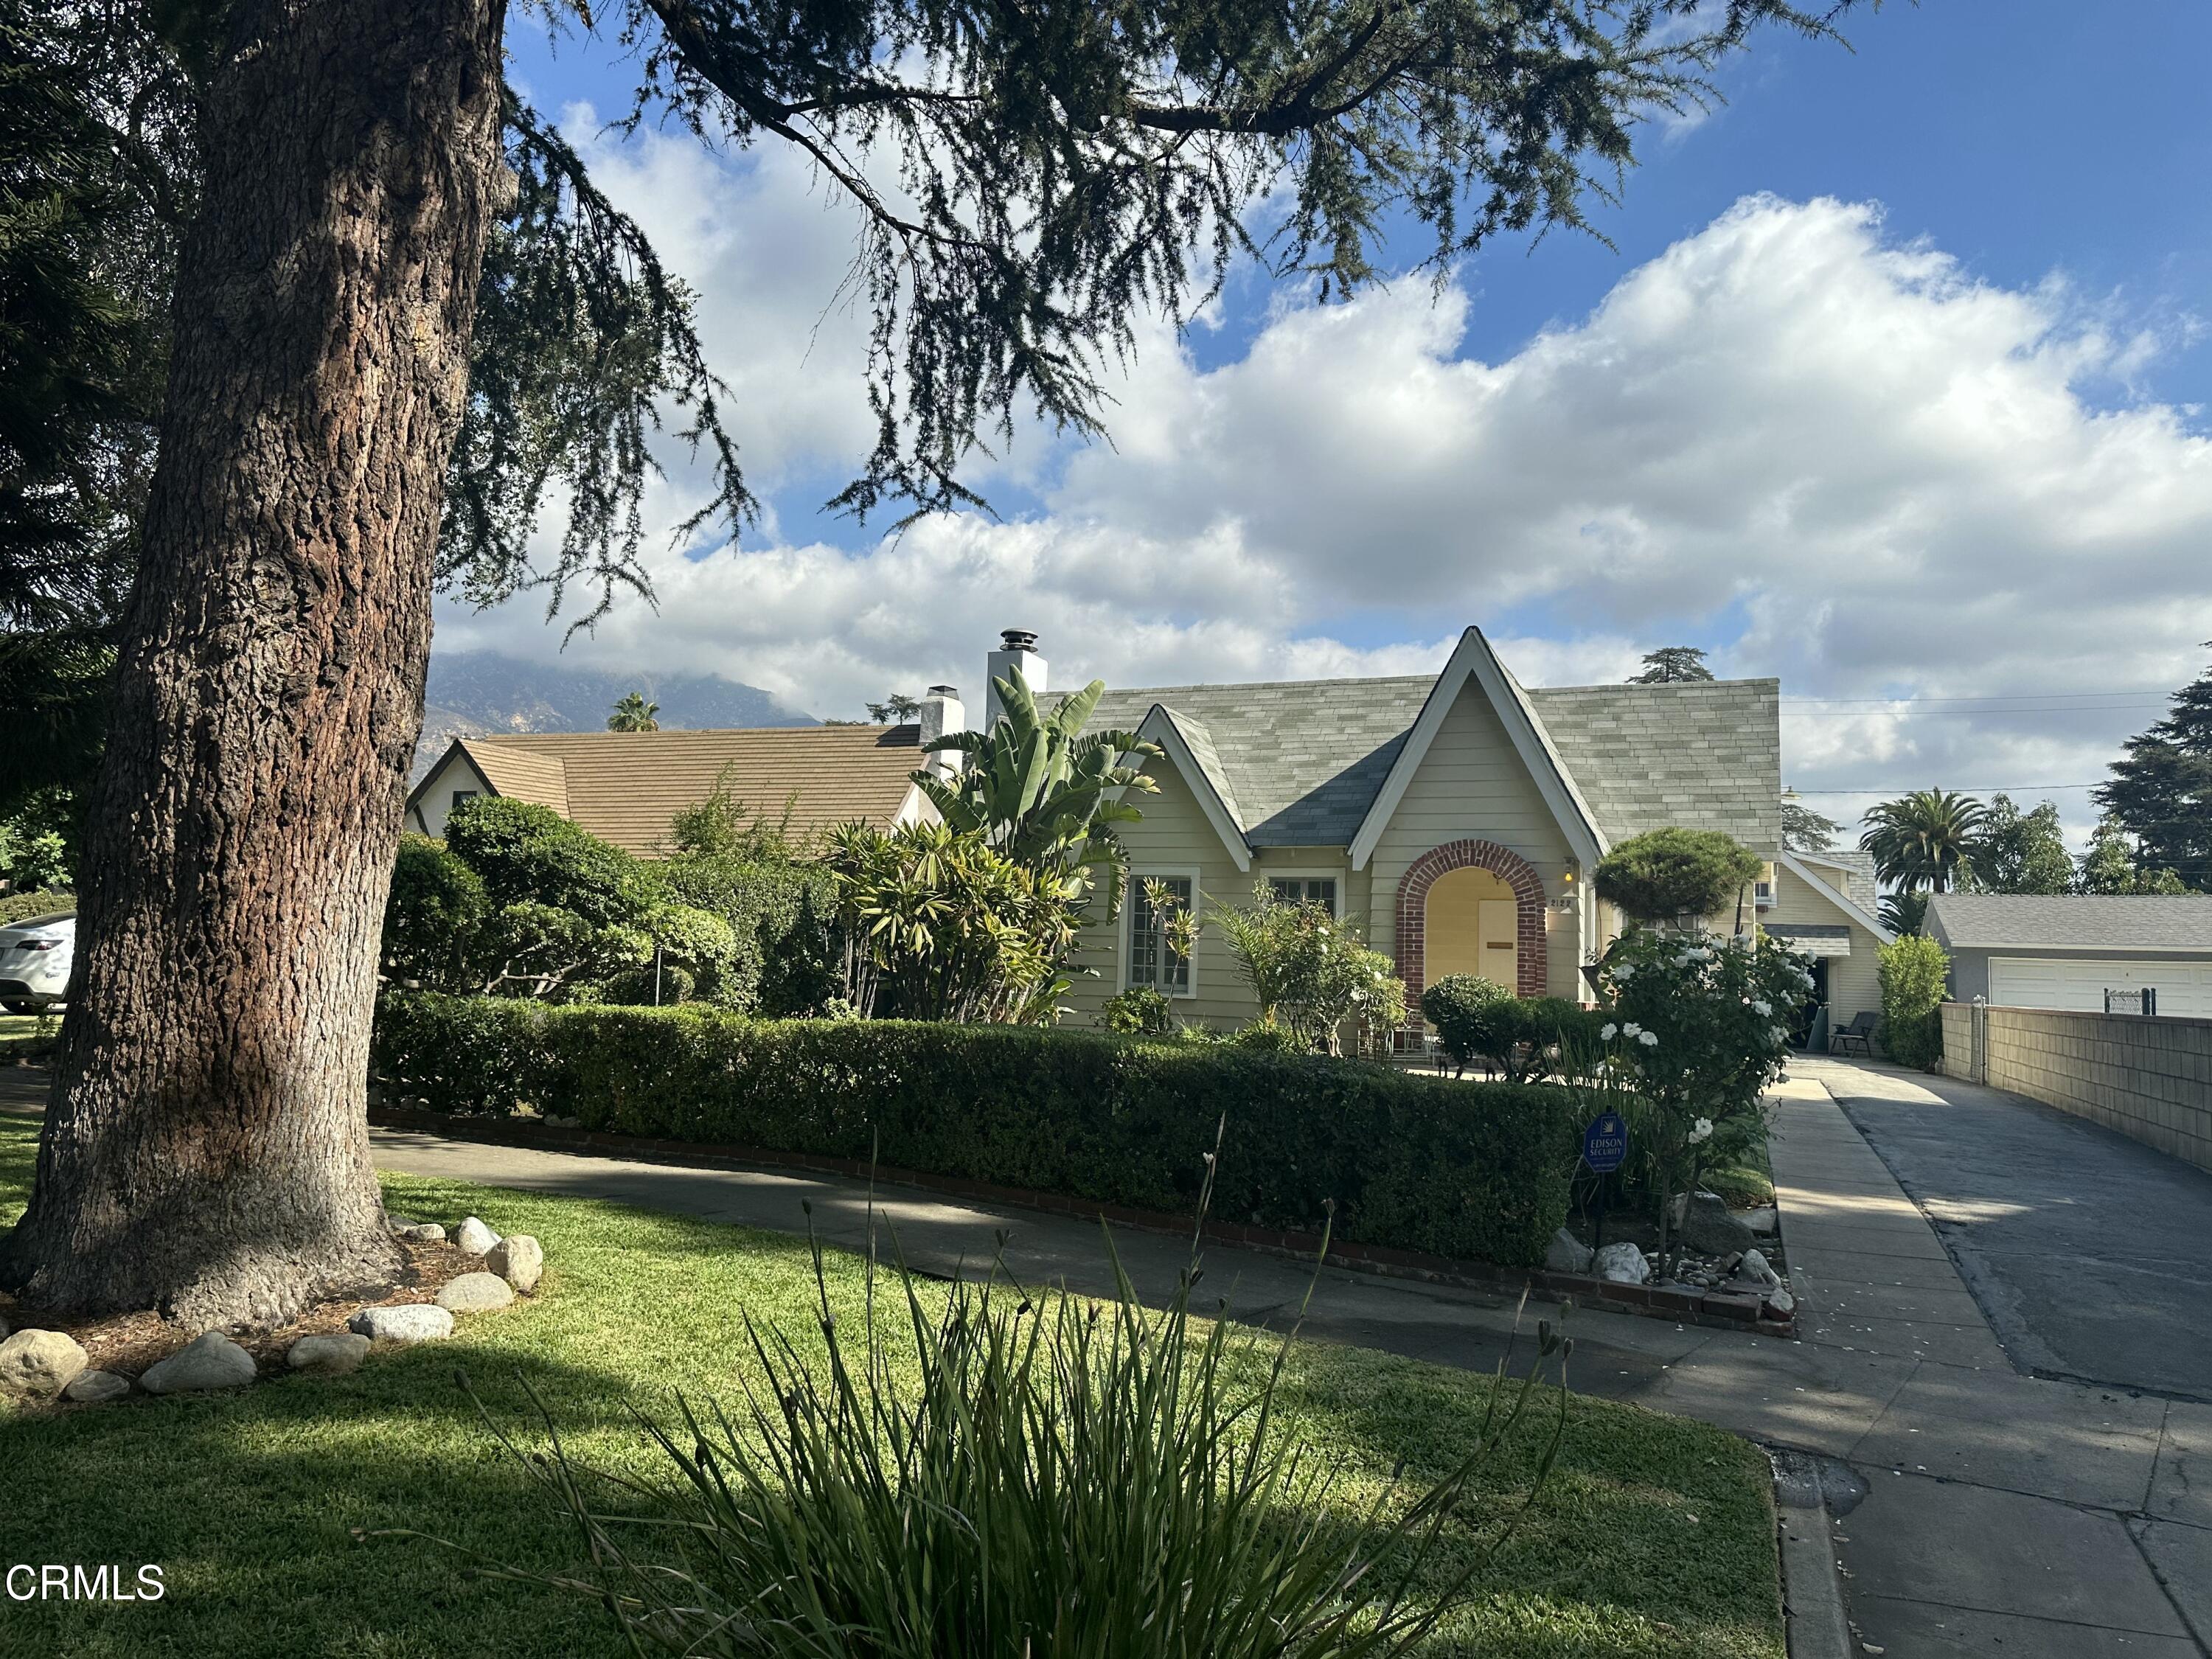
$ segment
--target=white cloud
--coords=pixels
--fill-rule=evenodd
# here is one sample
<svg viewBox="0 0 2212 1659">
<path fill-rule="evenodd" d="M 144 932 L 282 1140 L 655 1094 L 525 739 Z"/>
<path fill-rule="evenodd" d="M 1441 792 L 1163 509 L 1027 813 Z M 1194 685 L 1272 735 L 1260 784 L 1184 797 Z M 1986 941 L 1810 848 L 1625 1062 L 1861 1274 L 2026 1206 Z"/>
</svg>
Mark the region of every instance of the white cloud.
<svg viewBox="0 0 2212 1659">
<path fill-rule="evenodd" d="M 1787 772 L 1803 788 L 2087 781 L 2152 710 L 2051 708 L 2050 697 L 2178 684 L 2196 672 L 2212 622 L 2212 447 L 2185 412 L 2139 399 L 2100 409 L 2083 388 L 2130 385 L 2157 352 L 2156 339 L 2053 282 L 2027 292 L 1982 284 L 1933 246 L 1887 241 L 1870 206 L 1754 198 L 1630 273 L 1593 313 L 1492 364 L 1459 356 L 1469 299 L 1413 279 L 1343 307 L 1281 306 L 1240 360 L 1200 373 L 1164 327 L 1151 330 L 1111 416 L 1114 445 L 1059 452 L 1033 477 L 1045 511 L 1024 521 L 934 520 L 868 552 L 771 544 L 657 568 L 661 611 L 624 608 L 577 651 L 592 658 L 718 668 L 821 712 L 850 712 L 862 697 L 945 677 L 969 680 L 998 626 L 1038 628 L 1060 675 L 1099 673 L 1119 684 L 1413 671 L 1434 665 L 1464 622 L 1486 622 L 1528 682 L 1620 678 L 1652 645 L 1706 642 L 1723 672 L 1781 674 L 1786 695 L 1823 698 L 2043 696 L 2046 702 L 1807 708 L 1786 722 Z M 670 144 L 615 178 L 702 292 L 717 365 L 738 384 L 748 455 L 775 475 L 852 466 L 867 439 L 852 319 L 805 357 L 803 339 L 851 247 L 798 173 L 738 173 Z M 447 622 L 444 639 L 546 653 L 533 613 Z M 2087 796 L 2057 797 L 2078 822 Z"/>
</svg>

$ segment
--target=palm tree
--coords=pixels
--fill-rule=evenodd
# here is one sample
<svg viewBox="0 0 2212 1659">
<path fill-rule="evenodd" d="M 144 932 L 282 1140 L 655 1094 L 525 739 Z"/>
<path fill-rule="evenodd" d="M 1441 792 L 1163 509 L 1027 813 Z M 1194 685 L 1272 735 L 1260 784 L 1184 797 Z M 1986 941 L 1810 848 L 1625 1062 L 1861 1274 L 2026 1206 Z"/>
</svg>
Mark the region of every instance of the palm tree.
<svg viewBox="0 0 2212 1659">
<path fill-rule="evenodd" d="M 657 720 L 658 703 L 648 702 L 641 692 L 634 691 L 626 695 L 616 703 L 607 722 L 609 731 L 626 732 L 653 732 L 659 729 Z"/>
<path fill-rule="evenodd" d="M 988 732 L 967 732 L 945 735 L 926 746 L 928 752 L 957 752 L 967 757 L 964 769 L 947 777 L 925 768 L 910 775 L 955 832 L 980 832 L 1010 860 L 1047 874 L 1086 883 L 1091 872 L 1103 867 L 1109 911 L 1118 905 L 1124 855 L 1113 826 L 1137 819 L 1138 811 L 1118 798 L 1126 790 L 1157 793 L 1157 784 L 1137 766 L 1121 764 L 1122 759 L 1158 756 L 1161 749 L 1127 731 L 1083 732 L 1106 687 L 1098 679 L 1066 699 L 1048 719 L 1042 715 L 1021 675 L 1012 674 L 994 681 L 1004 713 Z"/>
<path fill-rule="evenodd" d="M 1859 847 L 1875 855 L 1877 874 L 1885 884 L 1910 892 L 1948 890 L 1964 876 L 1971 874 L 1972 854 L 1986 819 L 1986 810 L 1978 799 L 1954 793 L 1928 788 L 1876 805 L 1866 814 Z"/>
</svg>

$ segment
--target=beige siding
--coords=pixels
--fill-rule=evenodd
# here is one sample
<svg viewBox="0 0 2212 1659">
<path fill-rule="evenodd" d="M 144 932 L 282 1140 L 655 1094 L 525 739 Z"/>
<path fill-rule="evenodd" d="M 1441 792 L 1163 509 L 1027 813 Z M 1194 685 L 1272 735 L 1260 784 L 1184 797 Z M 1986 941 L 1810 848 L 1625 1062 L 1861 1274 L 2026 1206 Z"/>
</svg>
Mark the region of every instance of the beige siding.
<svg viewBox="0 0 2212 1659">
<path fill-rule="evenodd" d="M 1374 944 L 1385 951 L 1395 951 L 1395 899 L 1400 879 L 1413 863 L 1437 845 L 1463 839 L 1489 840 L 1517 854 L 1534 866 L 1549 899 L 1564 896 L 1571 855 L 1565 838 L 1480 684 L 1471 679 L 1462 689 L 1384 830 L 1370 864 Z M 1581 1000 L 1586 996 L 1578 971 L 1581 953 L 1576 912 L 1547 909 L 1546 943 L 1549 994 Z"/>
<path fill-rule="evenodd" d="M 1850 955 L 1828 959 L 1831 1023 L 1848 1024 L 1860 1011 L 1880 1012 L 1877 953 L 1881 940 L 1790 868 L 1778 865 L 1775 871 L 1775 904 L 1759 915 L 1763 923 L 1791 922 L 1825 925 L 1847 924 L 1850 929 Z"/>
</svg>

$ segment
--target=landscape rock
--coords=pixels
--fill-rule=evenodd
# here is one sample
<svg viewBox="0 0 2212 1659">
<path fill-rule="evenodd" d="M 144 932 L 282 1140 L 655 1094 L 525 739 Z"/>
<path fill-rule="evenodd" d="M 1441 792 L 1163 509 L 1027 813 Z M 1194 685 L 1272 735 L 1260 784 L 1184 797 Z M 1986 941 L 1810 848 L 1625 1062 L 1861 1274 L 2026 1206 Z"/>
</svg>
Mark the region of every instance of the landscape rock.
<svg viewBox="0 0 2212 1659">
<path fill-rule="evenodd" d="M 1595 1263 L 1599 1278 L 1610 1282 L 1639 1285 L 1647 1282 L 1651 1275 L 1650 1265 L 1641 1249 L 1632 1243 L 1608 1243 L 1596 1253 Z"/>
<path fill-rule="evenodd" d="M 450 1337 L 453 1328 L 453 1314 L 445 1308 L 420 1304 L 363 1308 L 349 1322 L 351 1329 L 377 1343 L 407 1345 Z"/>
<path fill-rule="evenodd" d="M 1563 1227 L 1556 1232 L 1547 1249 L 1544 1266 L 1549 1271 L 1575 1273 L 1585 1273 L 1590 1271 L 1592 1252 L 1589 1248 Z"/>
<path fill-rule="evenodd" d="M 1740 1218 L 1755 1236 L 1771 1238 L 1778 1235 L 1778 1211 L 1776 1206 L 1769 1205 L 1753 1208 L 1742 1212 Z"/>
<path fill-rule="evenodd" d="M 490 1271 L 461 1274 L 441 1288 L 436 1298 L 438 1308 L 453 1312 L 479 1312 L 493 1310 L 512 1304 L 515 1293 L 506 1279 Z"/>
<path fill-rule="evenodd" d="M 1743 1277 L 1753 1279 L 1765 1279 L 1773 1272 L 1764 1253 L 1755 1248 L 1745 1251 L 1738 1265 L 1737 1271 Z"/>
<path fill-rule="evenodd" d="M 463 1220 L 454 1236 L 454 1242 L 460 1249 L 470 1254 L 486 1255 L 501 1242 L 501 1236 L 477 1217 L 470 1216 Z"/>
<path fill-rule="evenodd" d="M 411 1223 L 404 1225 L 396 1226 L 392 1229 L 394 1237 L 404 1242 L 420 1243 L 444 1243 L 446 1239 L 446 1231 L 442 1225 L 436 1224 Z"/>
<path fill-rule="evenodd" d="M 517 1291 L 527 1295 L 536 1289 L 544 1271 L 544 1254 L 538 1241 L 530 1235 L 508 1235 L 487 1255 L 487 1268 L 501 1278 Z"/>
<path fill-rule="evenodd" d="M 1794 1311 L 1794 1297 L 1787 1289 L 1770 1288 L 1764 1296 L 1764 1306 L 1768 1312 L 1780 1317 L 1787 1317 Z"/>
<path fill-rule="evenodd" d="M 258 1373 L 255 1360 L 247 1351 L 217 1330 L 203 1334 L 176 1353 L 149 1368 L 139 1378 L 139 1386 L 147 1393 L 158 1395 L 239 1387 L 253 1382 Z"/>
<path fill-rule="evenodd" d="M 373 1345 L 368 1336 L 352 1332 L 307 1335 L 297 1340 L 287 1352 L 287 1363 L 291 1369 L 334 1376 L 349 1374 L 359 1369 Z"/>
<path fill-rule="evenodd" d="M 1730 1212 L 1725 1200 L 1717 1194 L 1701 1191 L 1676 1198 L 1673 1218 L 1682 1245 L 1701 1255 L 1721 1255 L 1753 1248 L 1756 1235 Z"/>
<path fill-rule="evenodd" d="M 77 1376 L 63 1391 L 63 1398 L 76 1403 L 94 1403 L 128 1395 L 132 1385 L 127 1377 L 103 1370 L 88 1370 Z"/>
<path fill-rule="evenodd" d="M 88 1367 L 88 1358 L 82 1347 L 64 1332 L 25 1328 L 0 1341 L 0 1395 L 33 1400 L 48 1399 L 59 1394 Z"/>
<path fill-rule="evenodd" d="M 569 1130 L 580 1128 L 581 1125 L 580 1117 L 552 1114 L 545 1114 L 541 1120 L 542 1124 L 548 1128 Z"/>
</svg>

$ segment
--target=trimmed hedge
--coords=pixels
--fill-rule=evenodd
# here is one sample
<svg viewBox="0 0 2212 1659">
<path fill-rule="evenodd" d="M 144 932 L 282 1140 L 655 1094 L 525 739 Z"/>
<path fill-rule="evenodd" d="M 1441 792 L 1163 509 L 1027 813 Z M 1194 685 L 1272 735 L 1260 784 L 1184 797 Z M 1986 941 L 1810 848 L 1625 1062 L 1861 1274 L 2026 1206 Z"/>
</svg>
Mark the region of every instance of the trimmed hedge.
<svg viewBox="0 0 2212 1659">
<path fill-rule="evenodd" d="M 1317 1232 L 1334 1199 L 1338 1236 L 1355 1241 L 1514 1266 L 1536 1266 L 1566 1213 L 1580 1132 L 1571 1097 L 1551 1087 L 1444 1082 L 1361 1062 L 1036 1028 L 875 1021 L 753 1021 L 701 1008 L 560 1006 L 398 993 L 380 1007 L 373 1063 L 397 1095 L 452 1112 L 507 1111 L 525 1100 L 601 1131 L 851 1159 L 1174 1213 L 1193 1207 L 1220 1119 L 1227 1124 L 1212 1213 L 1222 1221 Z"/>
</svg>

